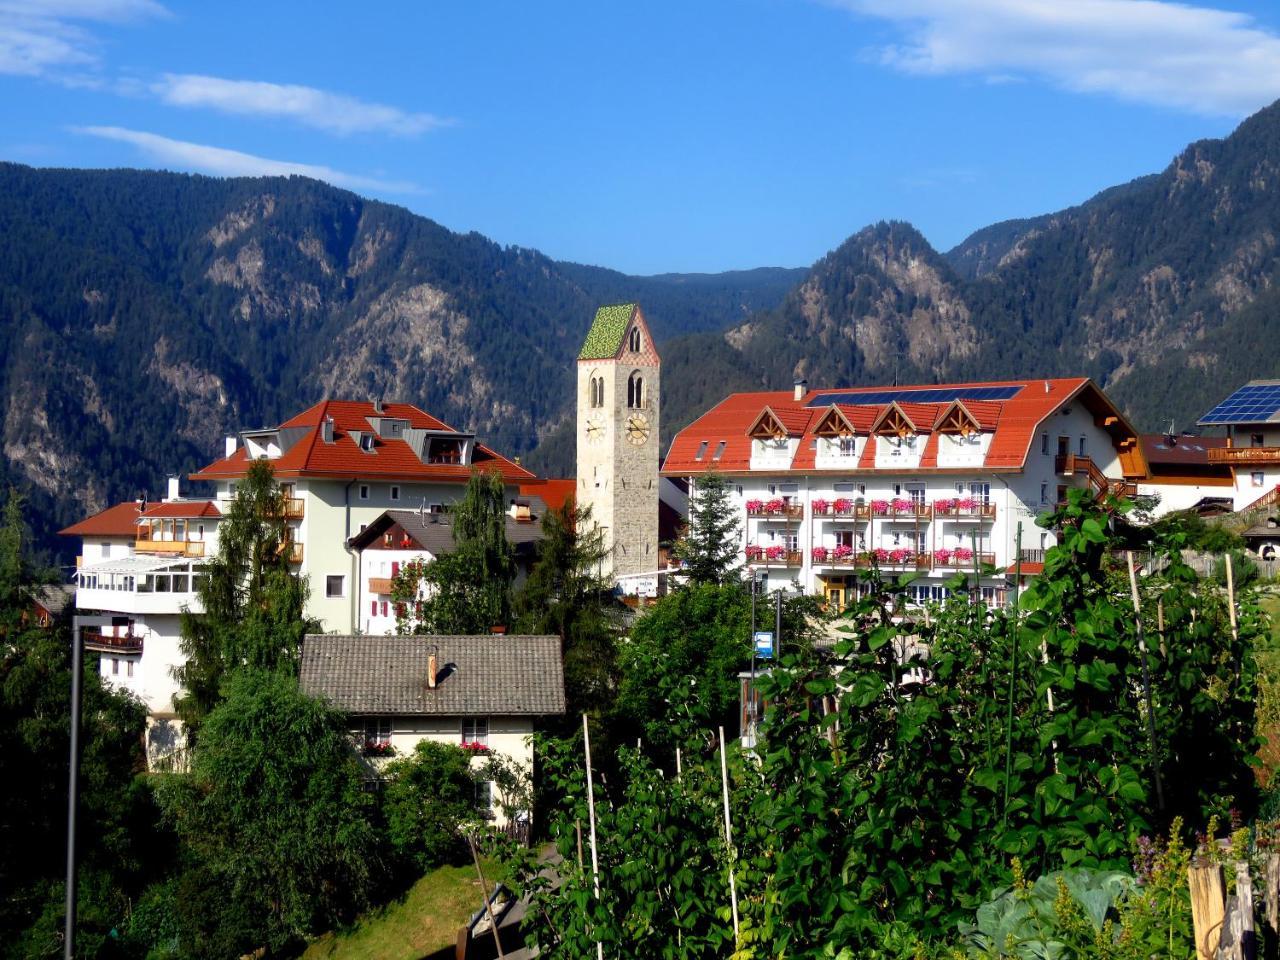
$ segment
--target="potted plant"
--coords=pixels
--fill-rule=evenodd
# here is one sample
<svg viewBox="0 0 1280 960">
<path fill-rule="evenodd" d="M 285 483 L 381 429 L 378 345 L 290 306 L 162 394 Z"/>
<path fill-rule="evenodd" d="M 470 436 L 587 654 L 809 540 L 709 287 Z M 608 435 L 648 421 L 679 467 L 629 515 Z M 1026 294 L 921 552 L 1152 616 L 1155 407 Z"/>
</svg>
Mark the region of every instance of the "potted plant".
<svg viewBox="0 0 1280 960">
<path fill-rule="evenodd" d="M 369 738 L 365 740 L 363 747 L 363 755 L 370 757 L 387 757 L 394 756 L 396 752 L 392 744 L 388 741 L 382 741 L 375 738 Z"/>
<path fill-rule="evenodd" d="M 945 548 L 934 551 L 934 559 L 936 563 L 943 566 L 948 565 L 953 555 L 951 550 Z"/>
<path fill-rule="evenodd" d="M 890 556 L 889 550 L 885 548 L 876 548 L 870 552 L 875 563 L 884 563 L 888 561 Z"/>
<path fill-rule="evenodd" d="M 465 741 L 460 744 L 462 749 L 473 755 L 479 756 L 488 755 L 489 751 L 489 746 L 478 741 Z"/>
<path fill-rule="evenodd" d="M 756 514 L 762 512 L 763 505 L 763 501 L 759 499 L 748 499 L 746 502 L 746 509 L 749 514 Z"/>
<path fill-rule="evenodd" d="M 853 504 L 851 500 L 847 498 L 837 498 L 832 505 L 836 515 L 849 515 L 853 509 Z"/>
<path fill-rule="evenodd" d="M 828 513 L 830 503 L 826 499 L 820 498 L 815 498 L 811 503 L 813 515 L 824 515 Z"/>
<path fill-rule="evenodd" d="M 813 561 L 820 563 L 826 562 L 830 554 L 829 550 L 826 548 L 821 546 L 813 547 L 811 552 Z"/>
<path fill-rule="evenodd" d="M 872 513 L 877 516 L 881 516 L 887 514 L 890 508 L 890 501 L 882 499 L 873 499 L 871 502 Z"/>
<path fill-rule="evenodd" d="M 894 498 L 891 503 L 892 510 L 895 514 L 908 513 L 914 512 L 914 501 L 908 498 Z"/>
<path fill-rule="evenodd" d="M 974 554 L 972 549 L 967 547 L 956 547 L 952 556 L 957 563 L 972 561 Z"/>
<path fill-rule="evenodd" d="M 763 512 L 767 514 L 774 515 L 780 514 L 784 512 L 786 505 L 784 500 L 779 497 L 775 497 L 764 503 L 763 508 Z"/>
<path fill-rule="evenodd" d="M 771 561 L 776 561 L 785 559 L 786 555 L 786 547 L 779 545 L 770 546 L 765 549 L 765 558 Z"/>
<path fill-rule="evenodd" d="M 854 552 L 852 546 L 845 544 L 840 544 L 835 547 L 833 553 L 834 558 L 838 561 L 848 561 L 852 556 Z"/>
<path fill-rule="evenodd" d="M 763 547 L 756 545 L 748 545 L 745 550 L 746 558 L 748 562 L 752 562 L 760 560 L 763 556 Z"/>
</svg>

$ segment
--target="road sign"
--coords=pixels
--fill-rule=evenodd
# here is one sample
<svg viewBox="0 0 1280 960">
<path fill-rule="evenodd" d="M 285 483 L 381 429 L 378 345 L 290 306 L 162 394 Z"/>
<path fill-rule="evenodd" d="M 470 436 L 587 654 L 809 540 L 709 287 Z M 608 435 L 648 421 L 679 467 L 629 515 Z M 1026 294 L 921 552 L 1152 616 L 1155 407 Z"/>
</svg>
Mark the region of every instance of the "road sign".
<svg viewBox="0 0 1280 960">
<path fill-rule="evenodd" d="M 773 631 L 758 631 L 754 633 L 754 644 L 756 656 L 762 658 L 772 658 L 774 654 L 774 635 Z"/>
</svg>

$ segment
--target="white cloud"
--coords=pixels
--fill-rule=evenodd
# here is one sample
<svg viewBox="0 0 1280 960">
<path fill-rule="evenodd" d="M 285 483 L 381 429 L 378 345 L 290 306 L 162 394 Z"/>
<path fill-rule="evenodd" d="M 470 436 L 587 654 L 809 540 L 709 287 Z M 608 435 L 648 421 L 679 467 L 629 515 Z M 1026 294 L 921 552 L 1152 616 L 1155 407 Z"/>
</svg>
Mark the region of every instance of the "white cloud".
<svg viewBox="0 0 1280 960">
<path fill-rule="evenodd" d="M 1122 99 L 1208 114 L 1244 116 L 1280 97 L 1280 36 L 1266 30 L 1247 14 L 1158 0 L 934 0 L 826 0 L 836 7 L 903 24 L 906 41 L 877 51 L 881 62 L 907 73 L 929 75 L 974 73 L 990 78 L 1037 77 L 1071 91 L 1111 95 Z"/>
<path fill-rule="evenodd" d="M 392 106 L 368 102 L 307 86 L 220 78 L 211 76 L 184 74 L 165 74 L 151 89 L 164 103 L 175 106 L 208 108 L 231 114 L 287 118 L 317 129 L 342 135 L 364 132 L 384 132 L 407 136 L 416 136 L 451 122 L 427 113 L 410 113 Z"/>
<path fill-rule="evenodd" d="M 95 37 L 76 22 L 120 22 L 167 15 L 165 8 L 152 0 L 0 0 L 0 73 L 30 76 L 43 76 L 59 69 L 88 67 L 98 62 Z"/>
<path fill-rule="evenodd" d="M 151 133 L 112 126 L 86 126 L 71 128 L 76 132 L 132 145 L 153 162 L 162 166 L 223 176 L 303 176 L 325 181 L 340 187 L 398 194 L 422 193 L 416 184 L 346 173 L 325 166 L 269 159 L 229 149 L 177 140 Z"/>
</svg>

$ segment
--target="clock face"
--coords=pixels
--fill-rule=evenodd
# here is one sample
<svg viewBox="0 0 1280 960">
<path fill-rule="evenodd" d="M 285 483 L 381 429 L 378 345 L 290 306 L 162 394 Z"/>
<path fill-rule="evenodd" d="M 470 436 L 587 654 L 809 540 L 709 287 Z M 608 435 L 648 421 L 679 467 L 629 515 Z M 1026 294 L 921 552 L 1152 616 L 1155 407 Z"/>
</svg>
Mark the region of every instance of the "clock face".
<svg viewBox="0 0 1280 960">
<path fill-rule="evenodd" d="M 637 446 L 644 444 L 650 436 L 651 428 L 644 414 L 633 414 L 628 417 L 626 425 L 627 440 Z"/>
<path fill-rule="evenodd" d="M 604 421 L 599 417 L 592 417 L 587 420 L 585 428 L 585 436 L 588 441 L 598 441 L 602 439 L 604 435 Z"/>
</svg>

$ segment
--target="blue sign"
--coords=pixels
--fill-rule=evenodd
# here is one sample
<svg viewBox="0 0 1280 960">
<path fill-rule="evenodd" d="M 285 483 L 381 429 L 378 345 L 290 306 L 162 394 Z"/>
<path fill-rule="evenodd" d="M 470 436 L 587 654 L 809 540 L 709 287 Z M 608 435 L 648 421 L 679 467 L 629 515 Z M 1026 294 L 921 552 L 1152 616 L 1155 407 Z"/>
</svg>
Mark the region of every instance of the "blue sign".
<svg viewBox="0 0 1280 960">
<path fill-rule="evenodd" d="M 772 658 L 774 654 L 774 635 L 772 631 L 758 631 L 754 633 L 754 641 L 755 653 L 757 657 L 766 658 Z"/>
</svg>

